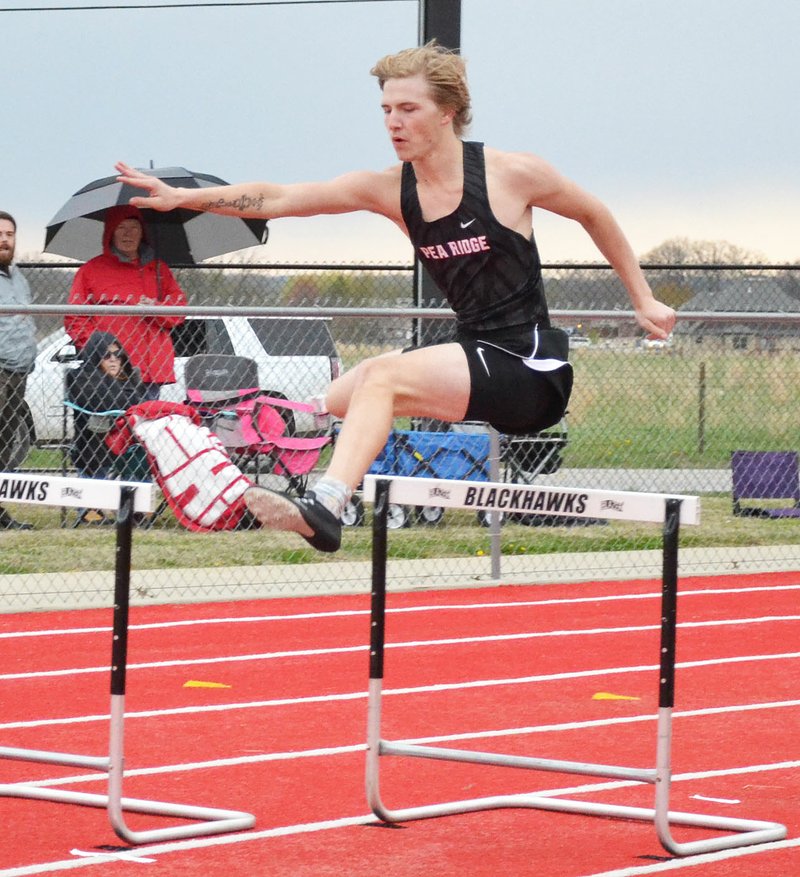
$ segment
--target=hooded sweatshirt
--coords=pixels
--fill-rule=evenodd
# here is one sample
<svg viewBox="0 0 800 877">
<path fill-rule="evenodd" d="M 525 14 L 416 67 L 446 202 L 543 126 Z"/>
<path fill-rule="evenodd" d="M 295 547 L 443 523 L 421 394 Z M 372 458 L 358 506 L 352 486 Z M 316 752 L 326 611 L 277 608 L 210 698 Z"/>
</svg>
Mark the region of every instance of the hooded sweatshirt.
<svg viewBox="0 0 800 877">
<path fill-rule="evenodd" d="M 67 373 L 67 399 L 87 411 L 97 413 L 127 409 L 143 400 L 145 391 L 138 370 L 131 366 L 124 348 L 111 333 L 93 332 L 83 349 L 84 361 L 78 369 Z M 105 433 L 92 431 L 89 427 L 89 415 L 81 412 L 74 412 L 74 438 L 71 454 L 73 461 L 78 469 L 86 474 L 93 474 L 109 465 L 114 458 L 104 442 Z M 121 374 L 124 379 L 119 379 L 106 374 L 100 367 L 101 360 L 111 345 L 121 348 Z"/>
<path fill-rule="evenodd" d="M 165 262 L 155 258 L 153 251 L 147 242 L 147 231 L 139 210 L 133 206 L 123 205 L 107 210 L 103 238 L 103 253 L 84 264 L 77 272 L 68 299 L 68 304 L 85 305 L 137 305 L 145 296 L 167 306 L 185 306 L 188 301 Z M 94 331 L 112 332 L 128 355 L 133 365 L 139 369 L 144 383 L 174 383 L 174 352 L 169 329 L 183 321 L 184 317 L 166 316 L 108 316 L 100 314 L 88 316 L 69 315 L 65 317 L 65 329 L 79 349 L 83 348 Z M 141 221 L 144 236 L 137 260 L 128 260 L 113 247 L 113 233 L 122 221 L 131 217 Z"/>
</svg>

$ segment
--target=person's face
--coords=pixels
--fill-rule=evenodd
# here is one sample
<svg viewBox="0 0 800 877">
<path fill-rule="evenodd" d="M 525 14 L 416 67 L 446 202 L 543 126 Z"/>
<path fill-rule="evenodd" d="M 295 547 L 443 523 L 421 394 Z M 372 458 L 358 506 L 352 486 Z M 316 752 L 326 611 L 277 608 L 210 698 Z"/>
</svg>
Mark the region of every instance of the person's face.
<svg viewBox="0 0 800 877">
<path fill-rule="evenodd" d="M 449 130 L 453 116 L 452 112 L 444 110 L 437 105 L 431 96 L 429 84 L 421 73 L 414 76 L 387 80 L 383 86 L 382 103 L 386 127 L 398 157 L 401 161 L 411 161 L 423 157 L 436 147 L 445 132 Z"/>
<path fill-rule="evenodd" d="M 11 221 L 4 219 L 0 219 L 0 265 L 7 266 L 13 261 L 15 251 L 16 233 L 15 226 Z"/>
<path fill-rule="evenodd" d="M 103 356 L 100 363 L 100 367 L 103 372 L 110 377 L 117 378 L 121 374 L 122 368 L 121 352 L 119 346 L 111 344 Z"/>
<path fill-rule="evenodd" d="M 112 240 L 115 248 L 121 253 L 128 258 L 137 258 L 139 249 L 143 235 L 141 224 L 137 219 L 130 218 L 122 221 L 113 232 Z"/>
</svg>

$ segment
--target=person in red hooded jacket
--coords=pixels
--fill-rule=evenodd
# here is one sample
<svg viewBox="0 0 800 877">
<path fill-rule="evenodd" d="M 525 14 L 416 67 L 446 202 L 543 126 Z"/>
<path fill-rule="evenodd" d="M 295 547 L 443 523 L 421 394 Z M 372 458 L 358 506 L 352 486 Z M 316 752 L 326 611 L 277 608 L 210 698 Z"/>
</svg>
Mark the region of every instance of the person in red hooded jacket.
<svg viewBox="0 0 800 877">
<path fill-rule="evenodd" d="M 139 209 L 126 204 L 107 210 L 103 238 L 103 253 L 85 263 L 76 273 L 67 303 L 77 305 L 154 305 L 185 306 L 188 300 L 167 265 L 157 258 L 147 241 L 146 228 Z M 126 351 L 133 366 L 139 369 L 148 400 L 158 398 L 160 385 L 175 382 L 174 351 L 170 333 L 171 328 L 183 321 L 184 317 L 168 316 L 68 315 L 64 319 L 65 329 L 78 349 L 82 349 L 95 331 L 112 333 Z"/>
</svg>

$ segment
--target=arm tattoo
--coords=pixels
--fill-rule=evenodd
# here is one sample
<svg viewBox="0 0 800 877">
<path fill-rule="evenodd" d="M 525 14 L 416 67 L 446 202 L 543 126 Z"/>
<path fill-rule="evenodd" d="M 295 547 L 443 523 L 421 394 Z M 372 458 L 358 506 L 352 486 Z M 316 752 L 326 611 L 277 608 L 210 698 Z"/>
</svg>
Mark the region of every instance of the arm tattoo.
<svg viewBox="0 0 800 877">
<path fill-rule="evenodd" d="M 254 197 L 243 195 L 238 198 L 227 200 L 223 198 L 207 201 L 201 205 L 201 209 L 205 210 L 226 209 L 235 209 L 242 212 L 248 211 L 252 209 L 261 211 L 265 197 L 261 195 Z"/>
</svg>

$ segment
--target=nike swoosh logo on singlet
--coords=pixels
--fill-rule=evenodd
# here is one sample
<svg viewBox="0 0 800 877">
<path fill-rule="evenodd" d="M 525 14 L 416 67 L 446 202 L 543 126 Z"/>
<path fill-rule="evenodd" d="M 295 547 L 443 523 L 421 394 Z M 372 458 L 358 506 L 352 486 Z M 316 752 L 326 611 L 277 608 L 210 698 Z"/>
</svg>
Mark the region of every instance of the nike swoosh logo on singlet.
<svg viewBox="0 0 800 877">
<path fill-rule="evenodd" d="M 460 222 L 460 225 L 461 229 L 465 229 L 469 227 L 471 224 L 475 222 L 475 218 L 472 219 L 466 222 Z"/>
<path fill-rule="evenodd" d="M 489 369 L 485 361 L 484 356 L 484 349 L 481 347 L 477 347 L 476 351 L 487 374 L 487 376 L 491 376 Z"/>
</svg>

